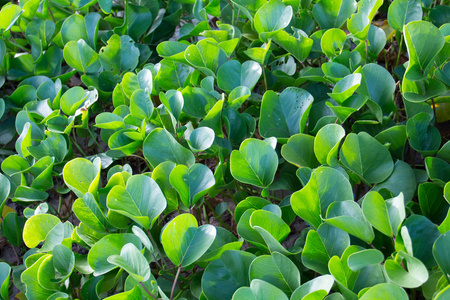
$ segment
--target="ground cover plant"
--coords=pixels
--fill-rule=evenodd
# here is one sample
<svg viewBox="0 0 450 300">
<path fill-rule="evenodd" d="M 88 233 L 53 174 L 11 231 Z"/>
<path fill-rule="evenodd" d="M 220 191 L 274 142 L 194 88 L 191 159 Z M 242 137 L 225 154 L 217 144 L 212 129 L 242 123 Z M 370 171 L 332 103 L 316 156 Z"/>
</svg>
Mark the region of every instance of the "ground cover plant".
<svg viewBox="0 0 450 300">
<path fill-rule="evenodd" d="M 0 14 L 0 170 L 0 299 L 256 299 L 320 299 L 450 299 L 450 141 L 450 7 L 448 1 L 416 0 L 284 0 L 22 0 L 2 3 Z"/>
</svg>

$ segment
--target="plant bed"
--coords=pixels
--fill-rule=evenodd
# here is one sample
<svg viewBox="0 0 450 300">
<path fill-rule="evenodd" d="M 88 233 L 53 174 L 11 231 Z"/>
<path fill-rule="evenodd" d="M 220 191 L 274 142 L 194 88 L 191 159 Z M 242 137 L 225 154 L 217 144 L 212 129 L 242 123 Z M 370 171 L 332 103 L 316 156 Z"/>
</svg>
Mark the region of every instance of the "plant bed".
<svg viewBox="0 0 450 300">
<path fill-rule="evenodd" d="M 0 12 L 0 276 L 0 299 L 166 299 L 213 300 L 318 299 L 450 299 L 449 235 L 450 225 L 450 110 L 450 7 L 448 1 L 382 0 L 297 1 L 185 0 L 111 1 L 26 0 L 4 4 Z"/>
</svg>

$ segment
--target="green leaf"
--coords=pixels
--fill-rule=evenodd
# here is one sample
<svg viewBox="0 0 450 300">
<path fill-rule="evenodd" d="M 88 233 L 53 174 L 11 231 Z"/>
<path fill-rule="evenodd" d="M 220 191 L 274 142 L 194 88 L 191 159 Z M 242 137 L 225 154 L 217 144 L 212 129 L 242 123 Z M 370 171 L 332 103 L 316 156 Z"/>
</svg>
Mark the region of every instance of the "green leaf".
<svg viewBox="0 0 450 300">
<path fill-rule="evenodd" d="M 446 42 L 443 34 L 437 27 L 426 21 L 413 21 L 404 26 L 404 31 L 406 44 L 409 56 L 409 63 L 406 71 L 404 75 L 406 79 L 414 81 L 423 79 L 423 77 L 427 75 L 434 60 Z"/>
<path fill-rule="evenodd" d="M 216 98 L 213 97 L 209 92 L 202 88 L 192 87 L 188 86 L 181 91 L 184 101 L 183 112 L 192 117 L 197 118 L 206 118 L 208 113 L 216 103 Z"/>
<path fill-rule="evenodd" d="M 155 181 L 150 177 L 143 175 L 134 175 L 129 178 L 126 184 L 126 188 L 118 185 L 114 186 L 108 194 L 107 199 L 107 207 L 111 210 L 130 218 L 148 230 L 152 227 L 159 215 L 163 212 L 167 205 L 165 198 L 161 190 Z"/>
<path fill-rule="evenodd" d="M 63 245 L 57 245 L 52 249 L 53 259 L 53 266 L 56 272 L 56 279 L 60 282 L 64 282 L 72 273 L 74 269 L 75 265 L 75 257 L 74 253 L 70 249 Z"/>
<path fill-rule="evenodd" d="M 361 300 L 382 299 L 386 299 L 386 297 L 391 297 L 392 299 L 405 300 L 409 300 L 408 295 L 405 291 L 405 290 L 398 286 L 394 284 L 390 283 L 381 283 L 372 287 L 363 294 L 359 299 Z"/>
<path fill-rule="evenodd" d="M 249 220 L 249 224 L 252 228 L 259 227 L 265 230 L 276 240 L 281 243 L 289 234 L 290 230 L 289 226 L 285 223 L 283 219 L 272 212 L 264 210 L 255 210 L 251 215 Z"/>
<path fill-rule="evenodd" d="M 279 138 L 288 138 L 295 134 L 300 133 L 304 131 L 313 100 L 313 98 L 311 94 L 305 90 L 299 88 L 289 87 L 284 90 L 279 96 L 273 91 L 268 91 L 264 94 L 261 106 L 261 116 L 259 122 L 259 129 L 261 136 L 265 137 L 265 138 L 273 136 Z"/>
<path fill-rule="evenodd" d="M 347 35 L 343 30 L 336 28 L 332 28 L 325 31 L 322 36 L 320 43 L 321 49 L 324 54 L 329 58 L 333 58 L 339 53 L 343 50 L 345 42 L 347 39 Z M 318 5 L 323 2 L 322 0 Z"/>
<path fill-rule="evenodd" d="M 146 138 L 143 144 L 143 150 L 144 156 L 150 163 L 154 167 L 165 161 L 169 161 L 173 162 L 177 164 L 183 164 L 189 166 L 195 164 L 195 158 L 191 151 L 181 146 L 169 132 L 165 129 L 157 128 L 152 131 Z"/>
<path fill-rule="evenodd" d="M 96 197 L 100 179 L 101 161 L 99 158 L 95 159 L 93 163 L 83 158 L 77 158 L 70 161 L 64 166 L 63 173 L 63 178 L 65 183 L 78 197 L 82 198 L 86 193 L 90 193 Z"/>
<path fill-rule="evenodd" d="M 440 187 L 430 182 L 426 182 L 420 184 L 418 188 L 418 193 L 419 203 L 422 214 L 436 224 L 441 224 L 445 218 L 450 206 L 448 202 L 444 199 L 442 186 Z"/>
<path fill-rule="evenodd" d="M 159 43 L 156 49 L 160 57 L 178 61 L 183 63 L 187 63 L 186 59 L 184 58 L 184 54 L 185 50 L 189 47 L 188 43 L 173 41 L 166 41 Z"/>
<path fill-rule="evenodd" d="M 2 224 L 3 224 L 3 231 L 4 235 L 8 241 L 8 242 L 17 247 L 20 247 L 22 243 L 23 239 L 22 238 L 23 227 L 24 227 L 25 220 L 24 216 L 18 217 L 16 212 L 11 212 L 4 216 Z"/>
<path fill-rule="evenodd" d="M 62 25 L 60 33 L 61 35 L 61 40 L 64 45 L 71 41 L 77 41 L 81 39 L 87 42 L 89 38 L 88 39 L 88 34 L 86 26 L 85 19 L 82 15 L 74 14 L 65 19 Z"/>
<path fill-rule="evenodd" d="M 87 74 L 93 74 L 97 73 L 101 69 L 101 65 L 98 54 L 82 39 L 76 41 L 71 41 L 66 44 L 63 52 L 64 58 L 68 65 L 80 72 Z"/>
<path fill-rule="evenodd" d="M 258 279 L 254 279 L 250 284 L 250 287 L 242 287 L 237 290 L 233 295 L 232 300 L 250 299 L 261 300 L 270 299 L 287 300 L 289 299 L 283 291 L 272 285 L 264 281 Z"/>
<path fill-rule="evenodd" d="M 249 270 L 249 276 L 250 280 L 259 279 L 275 286 L 282 290 L 286 295 L 291 295 L 300 285 L 300 273 L 296 265 L 289 259 L 285 256 L 275 251 L 272 255 L 262 255 L 253 260 Z"/>
<path fill-rule="evenodd" d="M 104 70 L 119 74 L 125 71 L 133 71 L 138 64 L 139 60 L 139 50 L 134 44 L 130 37 L 125 35 L 121 36 L 115 34 L 110 37 L 107 46 L 101 48 L 99 54 L 99 58 Z"/>
<path fill-rule="evenodd" d="M 66 91 L 62 96 L 60 100 L 60 106 L 62 111 L 67 115 L 74 115 L 76 111 L 86 99 L 89 95 L 82 87 L 76 86 Z"/>
<path fill-rule="evenodd" d="M 447 250 L 449 246 L 450 242 L 449 238 L 450 234 L 447 232 L 442 235 L 437 239 L 436 240 L 433 246 L 433 256 L 437 262 L 447 281 L 449 281 L 450 279 L 449 274 L 450 276 L 450 258 L 449 253 Z"/>
<path fill-rule="evenodd" d="M 395 109 L 395 106 L 393 102 L 393 96 L 396 84 L 391 74 L 384 68 L 377 64 L 370 63 L 364 66 L 360 71 L 362 75 L 361 84 L 356 93 L 369 97 L 370 101 L 368 103 L 370 103 L 369 107 L 373 112 L 374 108 L 371 106 L 375 106 L 379 111 L 381 108 L 381 114 L 385 114 L 389 113 Z M 377 118 L 379 122 L 382 122 L 381 117 L 374 114 Z"/>
<path fill-rule="evenodd" d="M 441 235 L 436 225 L 425 217 L 420 215 L 412 215 L 404 222 L 401 228 L 401 235 L 398 236 L 396 240 L 396 248 L 402 249 L 402 245 L 407 253 L 422 261 L 425 266 L 430 269 L 437 265 L 432 255 L 432 248 L 436 239 Z"/>
<path fill-rule="evenodd" d="M 120 255 L 122 248 L 127 244 L 132 243 L 139 250 L 143 249 L 141 243 L 139 239 L 136 235 L 128 233 L 121 234 L 117 233 L 118 234 L 110 234 L 105 236 L 98 240 L 90 250 L 88 254 L 88 261 L 89 265 L 94 271 L 94 276 L 99 276 L 105 274 L 118 266 L 113 265 L 106 260 L 112 255 Z"/>
<path fill-rule="evenodd" d="M 308 300 L 322 299 L 329 293 L 334 283 L 334 278 L 330 275 L 322 275 L 324 276 L 319 276 L 303 284 L 298 288 L 294 292 L 291 297 L 292 300 L 310 299 Z M 318 295 L 317 297 L 314 295 Z"/>
<path fill-rule="evenodd" d="M 428 279 L 428 272 L 426 268 L 421 261 L 413 257 L 402 251 L 397 254 L 396 260 L 387 259 L 385 263 L 385 267 L 387 276 L 393 283 L 401 287 L 408 288 L 416 288 L 420 286 L 425 283 Z M 406 266 L 407 270 L 405 270 L 403 266 L 402 268 L 403 262 L 406 262 Z"/>
<path fill-rule="evenodd" d="M 348 266 L 351 270 L 356 272 L 356 271 L 360 270 L 365 267 L 371 265 L 378 265 L 384 261 L 384 256 L 382 252 L 378 250 L 374 249 L 367 249 L 351 254 L 348 258 Z"/>
<path fill-rule="evenodd" d="M 306 222 L 317 229 L 322 222 L 321 217 L 325 217 L 329 205 L 335 202 L 344 201 L 353 199 L 353 193 L 351 185 L 347 178 L 338 170 L 328 167 L 320 167 L 314 170 L 308 183 L 300 190 L 294 193 L 291 197 L 291 202 L 292 208 L 296 214 Z"/>
<path fill-rule="evenodd" d="M 215 77 L 215 74 L 218 68 L 227 61 L 227 57 L 225 52 L 218 46 L 214 39 L 208 38 L 200 41 L 195 45 L 190 45 L 185 51 L 185 57 L 186 61 L 195 67 L 207 76 L 211 76 Z"/>
<path fill-rule="evenodd" d="M 28 152 L 28 147 L 32 147 L 31 130 L 31 123 L 27 122 L 24 127 L 19 137 L 16 141 L 15 146 L 17 153 L 21 156 L 25 158 L 31 155 L 29 151 Z"/>
<path fill-rule="evenodd" d="M 291 20 L 293 13 L 292 7 L 284 5 L 283 1 L 277 0 L 271 0 L 259 8 L 255 15 L 254 20 L 254 25 L 255 29 L 259 35 L 260 39 L 265 42 L 272 37 L 282 30 L 287 27 Z"/>
<path fill-rule="evenodd" d="M 26 294 L 27 299 L 35 299 L 44 298 L 46 299 L 52 295 L 55 291 L 55 290 L 45 288 L 40 285 L 37 279 L 39 270 L 45 260 L 51 258 L 51 255 L 47 254 L 40 257 L 24 271 L 22 273 L 20 276 L 20 280 L 26 285 Z"/>
<path fill-rule="evenodd" d="M 24 11 L 20 6 L 12 4 L 8 5 L 4 5 L 1 10 L 0 13 L 0 31 L 2 34 L 6 32 L 12 27 L 19 17 Z"/>
<path fill-rule="evenodd" d="M 152 179 L 154 179 L 161 189 L 167 201 L 167 207 L 166 211 L 169 212 L 174 210 L 178 208 L 178 198 L 176 189 L 170 184 L 170 174 L 174 167 L 175 167 L 175 163 L 167 161 L 160 164 L 153 170 L 152 175 Z"/>
<path fill-rule="evenodd" d="M 352 200 L 342 201 L 332 203 L 328 208 L 326 216 L 325 222 L 337 227 L 362 240 L 370 244 L 373 240 L 375 236 L 371 225 L 364 216 L 362 211 L 358 204 Z"/>
<path fill-rule="evenodd" d="M 188 168 L 183 165 L 179 165 L 174 168 L 170 174 L 170 182 L 172 185 L 178 192 L 182 201 L 186 207 L 193 207 L 208 191 L 215 183 L 214 175 L 208 167 L 202 164 L 195 164 Z"/>
<path fill-rule="evenodd" d="M 214 142 L 215 136 L 214 130 L 208 127 L 199 127 L 192 131 L 192 132 L 189 136 L 188 143 L 190 147 L 193 152 L 199 152 L 204 151 L 210 148 Z"/>
<path fill-rule="evenodd" d="M 375 139 L 365 132 L 362 132 L 358 134 L 350 133 L 345 140 L 340 151 L 340 161 L 349 169 L 354 172 L 369 183 L 380 183 L 389 177 L 393 170 L 394 166 L 391 156 L 388 150 Z"/>
<path fill-rule="evenodd" d="M 151 94 L 153 86 L 152 78 L 152 74 L 150 70 L 146 69 L 142 69 L 137 75 L 132 72 L 128 72 L 123 76 L 122 83 L 122 88 L 124 93 L 126 97 L 131 98 L 133 93 L 138 89 L 141 89 L 145 91 L 149 94 Z"/>
<path fill-rule="evenodd" d="M 11 267 L 6 263 L 4 262 L 0 262 L 0 296 L 4 299 L 8 299 L 9 297 L 9 291 L 8 293 L 9 287 L 9 280 L 11 271 Z"/>
<path fill-rule="evenodd" d="M 123 25 L 119 27 L 114 28 L 114 33 L 122 35 L 126 34 L 131 37 L 134 41 L 138 41 L 140 37 L 144 34 L 153 22 L 153 18 L 152 14 L 149 9 L 145 6 L 136 5 L 131 3 L 126 3 L 125 9 L 124 20 Z"/>
<path fill-rule="evenodd" d="M 354 73 L 356 74 L 351 74 L 346 76 L 342 79 L 339 81 L 337 83 L 334 87 L 332 93 L 327 94 L 340 105 L 341 105 L 345 102 L 344 101 L 351 97 L 360 85 L 362 76 L 358 73 Z"/>
<path fill-rule="evenodd" d="M 403 221 L 405 217 L 405 212 L 403 194 L 401 194 L 397 197 L 385 201 L 379 193 L 374 191 L 370 191 L 365 195 L 362 207 L 364 215 L 371 225 L 379 231 L 389 237 L 396 236 L 400 225 Z"/>
<path fill-rule="evenodd" d="M 439 130 L 435 127 L 430 125 L 431 118 L 428 114 L 424 113 L 419 113 L 407 120 L 406 126 L 407 134 L 410 140 L 409 142 L 411 147 L 423 155 L 426 156 L 434 155 L 439 149 L 441 142 L 441 138 Z"/>
<path fill-rule="evenodd" d="M 112 227 L 107 220 L 105 215 L 96 201 L 93 195 L 89 193 L 86 193 L 83 198 L 77 199 L 73 204 L 72 209 L 75 214 L 80 221 L 87 226 L 101 233 L 107 233 L 107 228 Z"/>
<path fill-rule="evenodd" d="M 440 186 L 445 186 L 446 182 L 450 181 L 450 174 L 449 176 L 450 165 L 445 161 L 439 158 L 435 157 L 428 157 L 426 158 L 425 159 L 425 165 L 428 176 L 432 181 Z"/>
<path fill-rule="evenodd" d="M 381 132 L 375 136 L 375 139 L 379 141 L 382 144 L 389 144 L 389 150 L 393 158 L 394 159 L 403 160 L 406 141 L 407 140 L 406 127 L 405 125 L 398 125 L 389 128 Z"/>
<path fill-rule="evenodd" d="M 402 32 L 403 30 L 403 26 L 413 21 L 418 21 L 422 20 L 422 14 L 423 16 L 421 1 L 415 0 L 395 0 L 389 5 L 387 18 L 389 25 L 397 31 Z"/>
<path fill-rule="evenodd" d="M 151 118 L 154 108 L 153 103 L 150 97 L 148 92 L 141 89 L 137 89 L 131 96 L 130 103 L 130 112 L 132 116 L 138 119 L 147 121 Z"/>
<path fill-rule="evenodd" d="M 276 35 L 272 37 L 275 43 L 288 52 L 295 58 L 300 62 L 302 62 L 307 58 L 310 53 L 311 49 L 313 45 L 313 40 L 309 38 L 304 36 L 297 30 L 294 35 L 291 35 L 285 31 L 281 30 Z"/>
<path fill-rule="evenodd" d="M 337 158 L 338 150 L 340 142 L 345 135 L 345 130 L 340 125 L 334 124 L 328 124 L 320 129 L 317 133 L 314 142 L 314 152 L 317 159 L 321 164 L 327 164 L 332 166 L 338 164 Z"/>
<path fill-rule="evenodd" d="M 182 110 L 184 105 L 184 101 L 183 96 L 180 91 L 172 90 L 168 90 L 165 94 L 161 92 L 159 96 L 160 96 L 160 100 L 163 105 L 168 109 L 177 121 L 179 120 L 180 114 Z"/>
<path fill-rule="evenodd" d="M 217 83 L 220 89 L 229 93 L 236 88 L 242 86 L 248 87 L 251 91 L 261 77 L 262 71 L 261 66 L 257 62 L 251 61 L 247 61 L 242 64 L 236 60 L 230 60 L 222 65 L 218 70 L 217 75 Z"/>
<path fill-rule="evenodd" d="M 59 224 L 61 223 L 59 219 L 55 216 L 48 214 L 38 214 L 40 215 L 35 215 L 28 219 L 24 227 L 23 233 L 23 237 L 25 245 L 29 248 L 33 248 L 39 245 L 39 243 L 47 239 L 48 234 Z"/>
<path fill-rule="evenodd" d="M 55 133 L 46 138 L 45 140 L 42 140 L 38 146 L 33 146 L 26 148 L 34 158 L 38 160 L 46 156 L 54 157 L 56 162 L 62 162 L 67 154 L 68 153 L 67 142 L 61 134 Z"/>
<path fill-rule="evenodd" d="M 147 281 L 151 276 L 149 264 L 144 256 L 138 248 L 132 243 L 128 243 L 121 248 L 120 255 L 112 255 L 107 258 L 107 261 L 112 264 L 116 265 L 123 269 L 133 277 L 136 281 L 141 282 Z"/>
<path fill-rule="evenodd" d="M 394 166 L 394 170 L 390 176 L 384 181 L 374 186 L 371 190 L 377 191 L 381 191 L 384 189 L 391 191 L 395 195 L 399 195 L 403 192 L 405 204 L 411 201 L 416 191 L 416 186 L 417 186 L 415 173 L 411 166 L 403 161 L 397 160 Z"/>
<path fill-rule="evenodd" d="M 226 300 L 231 299 L 235 291 L 241 287 L 248 286 L 250 285 L 249 276 L 249 268 L 252 262 L 257 256 L 245 251 L 230 250 L 223 253 L 220 258 L 211 262 L 206 268 L 202 278 L 202 290 L 205 296 L 210 300 Z"/>
<path fill-rule="evenodd" d="M 383 3 L 383 0 L 362 0 L 357 3 L 358 8 L 358 12 L 352 15 L 352 16 L 347 22 L 347 26 L 349 31 L 356 37 L 362 40 L 366 40 L 370 25 L 370 24 L 374 16 Z"/>
<path fill-rule="evenodd" d="M 356 1 L 352 0 L 342 0 L 338 1 L 328 0 L 321 0 L 314 6 L 312 12 L 315 20 L 318 22 L 321 29 L 337 28 L 341 28 L 344 23 L 349 19 L 356 10 L 357 6 Z"/>
<path fill-rule="evenodd" d="M 298 167 L 303 167 L 314 168 L 319 166 L 319 162 L 318 162 L 314 153 L 314 145 L 315 141 L 313 136 L 305 134 L 296 134 L 291 136 L 285 145 L 282 146 L 281 151 L 281 155 L 290 163 Z"/>
<path fill-rule="evenodd" d="M 216 230 L 214 226 L 208 224 L 198 227 L 196 218 L 190 214 L 182 214 L 171 220 L 164 229 L 161 235 L 161 242 L 164 248 L 165 253 L 174 264 L 179 267 L 185 267 L 190 265 L 197 261 L 208 249 L 214 241 L 216 234 Z"/>
<path fill-rule="evenodd" d="M 142 293 L 140 288 L 137 284 L 132 290 L 116 294 L 112 296 L 103 299 L 108 300 L 141 300 L 142 298 Z"/>
<path fill-rule="evenodd" d="M 231 250 L 240 250 L 244 242 L 241 238 L 238 242 L 238 240 L 231 232 L 224 228 L 220 227 L 216 227 L 217 233 L 214 242 L 201 258 L 200 257 L 199 261 L 213 261 L 219 259 L 224 252 Z"/>
<path fill-rule="evenodd" d="M 267 188 L 273 181 L 278 165 L 278 157 L 274 149 L 264 141 L 253 139 L 246 139 L 240 146 L 239 151 L 235 150 L 231 153 L 230 166 L 231 173 L 235 179 L 244 183 L 251 184 L 261 188 Z"/>
</svg>

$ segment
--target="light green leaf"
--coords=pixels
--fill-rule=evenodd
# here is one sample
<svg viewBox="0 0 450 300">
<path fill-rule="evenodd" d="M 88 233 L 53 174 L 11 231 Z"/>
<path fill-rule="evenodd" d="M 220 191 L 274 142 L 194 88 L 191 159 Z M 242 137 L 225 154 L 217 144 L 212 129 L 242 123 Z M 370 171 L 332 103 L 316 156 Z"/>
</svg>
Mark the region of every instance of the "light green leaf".
<svg viewBox="0 0 450 300">
<path fill-rule="evenodd" d="M 216 230 L 214 226 L 208 224 L 198 227 L 196 218 L 190 214 L 181 214 L 170 221 L 161 234 L 161 242 L 164 248 L 165 253 L 174 264 L 179 267 L 186 267 L 196 262 L 208 249 L 214 241 L 216 234 Z"/>
<path fill-rule="evenodd" d="M 274 149 L 269 145 L 263 141 L 254 139 L 246 139 L 240 146 L 239 151 L 235 150 L 231 153 L 230 166 L 231 173 L 235 179 L 244 183 L 251 184 L 261 188 L 267 188 L 273 181 L 278 165 L 278 158 Z"/>
</svg>

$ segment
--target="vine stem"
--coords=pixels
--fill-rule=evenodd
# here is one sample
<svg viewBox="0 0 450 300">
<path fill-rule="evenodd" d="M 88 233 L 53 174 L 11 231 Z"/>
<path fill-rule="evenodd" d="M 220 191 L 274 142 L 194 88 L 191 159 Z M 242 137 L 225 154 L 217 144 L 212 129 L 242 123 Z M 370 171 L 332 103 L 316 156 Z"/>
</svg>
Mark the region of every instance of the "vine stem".
<svg viewBox="0 0 450 300">
<path fill-rule="evenodd" d="M 180 265 L 177 270 L 177 272 L 175 276 L 171 291 L 170 300 L 173 300 L 173 297 L 175 289 L 178 279 L 179 276 L 181 271 L 181 265 Z"/>
</svg>

